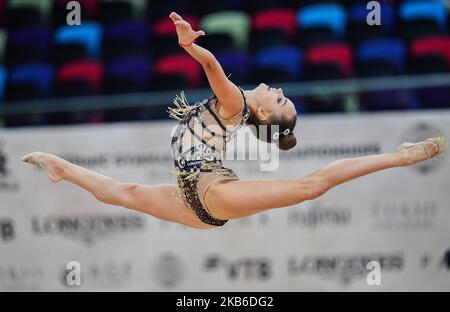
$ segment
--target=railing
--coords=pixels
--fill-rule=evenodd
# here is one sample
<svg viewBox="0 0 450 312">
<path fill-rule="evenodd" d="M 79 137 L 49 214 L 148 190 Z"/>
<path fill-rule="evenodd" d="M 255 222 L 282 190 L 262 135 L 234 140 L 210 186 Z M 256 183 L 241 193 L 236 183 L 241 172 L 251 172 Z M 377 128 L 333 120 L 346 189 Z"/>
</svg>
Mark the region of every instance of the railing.
<svg viewBox="0 0 450 312">
<path fill-rule="evenodd" d="M 29 114 L 38 113 L 50 113 L 83 111 L 117 109 L 132 108 L 155 107 L 165 107 L 172 103 L 174 96 L 179 90 L 174 91 L 168 91 L 145 93 L 141 93 L 65 98 L 57 98 L 40 100 L 0 103 L 0 117 L 4 116 Z M 450 74 L 446 73 L 444 74 L 421 75 L 415 76 L 397 76 L 374 78 L 340 80 L 311 82 L 301 82 L 278 84 L 275 86 L 283 88 L 285 95 L 289 97 L 317 96 L 334 95 L 350 95 L 365 92 L 396 89 L 399 90 L 418 89 L 422 88 L 450 86 Z M 210 89 L 196 89 L 186 91 L 191 102 L 210 96 L 212 94 Z M 245 85 L 241 88 L 248 89 L 253 88 L 255 85 Z"/>
</svg>

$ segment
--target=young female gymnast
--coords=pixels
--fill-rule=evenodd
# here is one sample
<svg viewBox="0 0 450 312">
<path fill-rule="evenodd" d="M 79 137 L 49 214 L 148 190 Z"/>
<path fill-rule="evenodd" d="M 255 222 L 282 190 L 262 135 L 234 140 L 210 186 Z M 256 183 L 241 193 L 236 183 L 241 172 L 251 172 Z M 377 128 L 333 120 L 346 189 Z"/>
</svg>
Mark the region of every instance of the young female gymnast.
<svg viewBox="0 0 450 312">
<path fill-rule="evenodd" d="M 189 106 L 183 93 L 175 99 L 175 107 L 169 109 L 170 116 L 178 120 L 179 124 L 172 137 L 172 155 L 176 172 L 177 185 L 139 185 L 131 183 L 121 183 L 71 163 L 51 154 L 36 152 L 24 156 L 23 161 L 42 167 L 47 171 L 48 177 L 54 183 L 65 180 L 80 186 L 91 193 L 99 200 L 105 203 L 124 207 L 146 213 L 160 219 L 178 223 L 195 228 L 212 228 L 226 224 L 226 220 L 241 218 L 271 209 L 289 206 L 319 197 L 332 188 L 347 181 L 384 169 L 406 166 L 430 159 L 443 153 L 447 148 L 448 143 L 445 137 L 432 138 L 415 144 L 405 143 L 399 146 L 395 152 L 356 158 L 338 160 L 303 178 L 267 180 L 240 180 L 233 171 L 222 164 L 223 154 L 226 149 L 226 144 L 244 124 L 254 127 L 256 136 L 261 140 L 276 144 L 282 151 L 296 146 L 296 140 L 293 130 L 296 120 L 296 111 L 292 102 L 284 96 L 282 90 L 261 84 L 252 90 L 243 90 L 230 82 L 213 54 L 193 42 L 200 36 L 206 35 L 203 31 L 193 31 L 190 25 L 174 12 L 170 16 L 176 28 L 180 45 L 202 65 L 214 93 L 213 97 Z M 272 134 L 268 126 L 264 137 L 260 130 L 260 125 L 278 126 L 278 131 Z"/>
</svg>

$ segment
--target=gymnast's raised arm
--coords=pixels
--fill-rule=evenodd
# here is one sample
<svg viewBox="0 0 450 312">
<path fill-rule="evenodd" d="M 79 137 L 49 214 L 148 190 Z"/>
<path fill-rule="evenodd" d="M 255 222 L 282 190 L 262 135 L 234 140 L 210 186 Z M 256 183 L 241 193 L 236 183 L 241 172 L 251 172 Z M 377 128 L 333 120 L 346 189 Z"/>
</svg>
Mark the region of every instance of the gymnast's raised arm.
<svg viewBox="0 0 450 312">
<path fill-rule="evenodd" d="M 217 97 L 222 106 L 220 115 L 225 118 L 229 118 L 239 113 L 243 108 L 244 102 L 239 88 L 228 79 L 223 70 L 220 64 L 212 53 L 206 49 L 194 43 L 195 39 L 206 34 L 202 31 L 194 31 L 189 23 L 183 20 L 181 16 L 174 12 L 172 12 L 169 17 L 174 23 L 176 27 L 179 43 L 188 53 L 202 65 L 206 74 L 211 87 L 214 93 Z"/>
</svg>

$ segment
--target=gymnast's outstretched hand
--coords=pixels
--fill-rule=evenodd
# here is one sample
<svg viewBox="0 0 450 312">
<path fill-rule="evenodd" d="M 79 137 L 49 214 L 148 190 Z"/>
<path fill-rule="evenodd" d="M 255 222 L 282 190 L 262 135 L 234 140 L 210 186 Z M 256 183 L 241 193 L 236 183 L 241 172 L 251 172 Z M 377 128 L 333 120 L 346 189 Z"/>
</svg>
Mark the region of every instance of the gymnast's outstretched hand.
<svg viewBox="0 0 450 312">
<path fill-rule="evenodd" d="M 181 16 L 174 12 L 172 12 L 169 16 L 169 17 L 173 22 L 176 27 L 176 29 L 178 37 L 178 41 L 180 45 L 184 46 L 188 46 L 192 44 L 198 37 L 206 35 L 205 34 L 205 32 L 201 30 L 197 31 L 194 31 L 189 23 L 182 18 Z"/>
</svg>

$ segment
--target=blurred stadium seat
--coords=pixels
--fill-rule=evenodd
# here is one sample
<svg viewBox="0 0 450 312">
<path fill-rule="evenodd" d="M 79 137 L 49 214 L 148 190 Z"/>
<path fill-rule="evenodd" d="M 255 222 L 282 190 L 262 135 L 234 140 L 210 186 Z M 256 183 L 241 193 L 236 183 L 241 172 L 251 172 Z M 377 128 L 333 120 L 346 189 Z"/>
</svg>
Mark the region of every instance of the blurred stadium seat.
<svg viewBox="0 0 450 312">
<path fill-rule="evenodd" d="M 108 61 L 119 57 L 132 56 L 148 55 L 148 51 L 150 34 L 150 25 L 145 21 L 140 21 L 131 20 L 127 21 L 122 21 L 106 26 L 104 33 L 102 52 L 103 58 L 104 60 Z"/>
<path fill-rule="evenodd" d="M 146 57 L 127 57 L 129 58 L 117 59 L 106 67 L 105 72 L 105 78 L 104 89 L 106 93 L 124 93 L 149 91 L 151 67 L 150 59 Z"/>
<path fill-rule="evenodd" d="M 51 50 L 51 32 L 47 27 L 37 26 L 28 26 L 11 33 L 8 43 L 6 59 L 6 64 L 13 66 L 20 64 L 37 61 L 48 61 Z"/>
<path fill-rule="evenodd" d="M 306 77 L 309 80 L 338 79 L 349 78 L 353 73 L 353 55 L 351 47 L 346 44 L 325 44 L 314 46 L 308 49 L 306 53 L 306 63 L 305 67 Z"/>
<path fill-rule="evenodd" d="M 402 3 L 399 9 L 399 13 L 402 23 L 402 31 L 404 36 L 409 39 L 429 35 L 446 33 L 447 23 L 447 9 L 443 1 L 427 1 L 409 1 Z"/>
<path fill-rule="evenodd" d="M 277 9 L 271 10 L 257 12 L 252 18 L 251 23 L 250 48 L 253 52 L 267 47 L 293 43 L 296 37 L 296 18 L 294 10 L 284 9 Z"/>
<path fill-rule="evenodd" d="M 216 58 L 223 67 L 224 71 L 227 75 L 231 75 L 230 79 L 235 83 L 241 85 L 246 83 L 250 79 L 248 78 L 250 71 L 250 61 L 248 56 L 246 53 L 236 52 L 224 52 L 216 54 Z"/>
<path fill-rule="evenodd" d="M 68 96 L 91 95 L 98 94 L 101 89 L 103 78 L 103 65 L 97 61 L 75 61 L 66 64 L 59 68 L 58 68 L 56 80 L 57 88 L 57 96 L 62 97 Z"/>
<path fill-rule="evenodd" d="M 308 46 L 315 44 L 326 42 L 339 41 L 344 37 L 347 17 L 347 13 L 344 7 L 338 3 L 334 4 L 330 3 L 331 4 L 319 4 L 311 5 L 299 10 L 297 17 L 297 21 L 299 28 L 299 41 L 302 46 Z"/>
<path fill-rule="evenodd" d="M 203 17 L 200 23 L 200 27 L 209 35 L 203 38 L 206 46 L 212 49 L 228 50 L 231 49 L 243 51 L 247 51 L 249 34 L 250 20 L 246 13 L 235 11 L 228 11 L 226 12 L 212 13 Z M 223 41 L 226 41 L 226 46 L 223 46 Z"/>
<path fill-rule="evenodd" d="M 406 62 L 407 48 L 401 40 L 397 39 L 374 39 L 372 40 L 364 41 L 358 46 L 357 53 L 357 69 L 358 75 L 362 77 L 373 76 L 384 76 L 395 75 L 404 73 Z"/>
<path fill-rule="evenodd" d="M 5 67 L 4 66 L 0 66 L 0 105 L 2 105 L 5 97 L 5 93 L 7 78 L 7 71 Z"/>
<path fill-rule="evenodd" d="M 62 26 L 56 30 L 54 42 L 55 46 L 54 53 L 54 62 L 58 66 L 68 62 L 89 59 L 95 59 L 99 58 L 101 51 L 102 26 L 100 24 L 91 22 L 93 23 L 85 23 L 80 26 Z"/>
<path fill-rule="evenodd" d="M 155 72 L 153 88 L 155 90 L 172 90 L 190 88 L 197 88 L 201 86 L 202 77 L 201 65 L 191 57 L 183 53 L 164 57 L 156 61 L 155 66 Z"/>
<path fill-rule="evenodd" d="M 8 10 L 6 15 L 8 23 L 8 28 L 12 30 L 25 26 L 29 25 L 48 24 L 50 20 L 52 8 L 52 0 L 41 0 L 37 1 L 33 0 L 10 0 L 7 2 Z"/>
<path fill-rule="evenodd" d="M 44 98 L 50 96 L 53 90 L 53 78 L 54 72 L 52 64 L 42 63 L 31 63 L 24 65 L 20 65 L 12 69 L 8 81 L 7 99 L 11 101 L 19 100 Z"/>
<path fill-rule="evenodd" d="M 301 76 L 301 69 L 302 57 L 299 47 L 281 46 L 279 47 L 274 47 L 265 49 L 256 54 L 254 60 L 254 67 L 252 75 L 254 83 L 262 82 L 266 82 L 270 83 L 275 82 L 287 82 L 299 80 Z"/>
<path fill-rule="evenodd" d="M 416 73 L 420 74 L 438 72 L 444 72 L 450 70 L 450 37 L 432 36 L 434 37 L 429 37 L 415 40 L 411 45 L 411 62 L 410 67 L 411 73 Z"/>
</svg>

